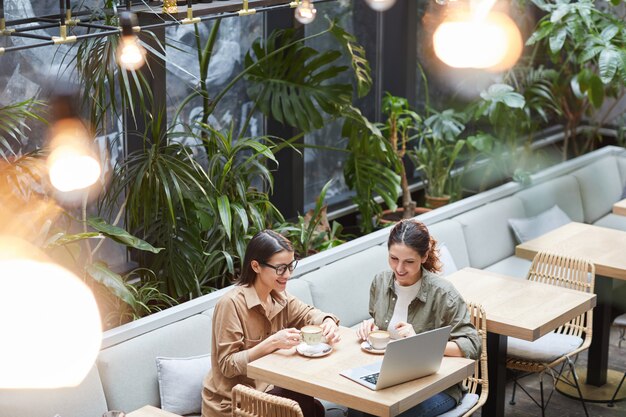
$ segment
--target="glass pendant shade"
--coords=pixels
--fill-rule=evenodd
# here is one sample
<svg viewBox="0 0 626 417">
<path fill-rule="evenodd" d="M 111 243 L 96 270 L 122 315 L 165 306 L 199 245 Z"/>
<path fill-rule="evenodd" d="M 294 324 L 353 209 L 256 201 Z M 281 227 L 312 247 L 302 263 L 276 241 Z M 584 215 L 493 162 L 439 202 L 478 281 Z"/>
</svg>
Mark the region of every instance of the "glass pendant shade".
<svg viewBox="0 0 626 417">
<path fill-rule="evenodd" d="M 120 13 L 120 23 L 122 32 L 119 43 L 117 47 L 117 60 L 119 65 L 123 68 L 130 71 L 139 70 L 145 63 L 146 50 L 140 45 L 139 40 L 134 32 L 134 28 L 137 24 L 137 17 L 132 13 L 128 12 Z"/>
<path fill-rule="evenodd" d="M 32 257 L 39 250 L 25 243 L 29 253 L 15 254 L 15 239 L 0 238 L 0 248 L 4 250 L 0 257 L 0 291 L 4 296 L 0 308 L 0 378 L 0 388 L 51 388 L 77 386 L 91 369 L 101 346 L 102 332 L 99 312 L 92 291 L 71 272 L 55 264 Z M 13 249 L 5 250 L 9 244 Z"/>
<path fill-rule="evenodd" d="M 435 31 L 433 38 L 433 44 L 435 53 L 440 60 L 449 66 L 457 68 L 469 68 L 484 69 L 492 71 L 501 71 L 512 67 L 518 61 L 523 49 L 523 42 L 520 31 L 514 21 L 504 13 L 496 12 L 488 12 L 485 16 L 475 17 L 469 13 L 459 14 L 443 22 Z"/>
<path fill-rule="evenodd" d="M 304 0 L 296 7 L 295 12 L 295 19 L 299 21 L 300 23 L 305 24 L 311 23 L 315 19 L 316 15 L 316 10 L 313 4 L 309 0 Z"/>
<path fill-rule="evenodd" d="M 372 9 L 379 12 L 385 11 L 391 8 L 396 2 L 396 0 L 366 0 L 366 2 L 369 6 Z"/>
<path fill-rule="evenodd" d="M 137 70 L 145 64 L 145 49 L 140 44 L 135 34 L 130 36 L 122 36 L 117 49 L 117 54 L 118 64 L 123 68 L 127 70 Z"/>
<path fill-rule="evenodd" d="M 50 129 L 50 147 L 51 151 L 47 161 L 49 177 L 50 181 L 55 188 L 63 192 L 68 192 L 86 188 L 97 182 L 101 174 L 101 169 L 98 157 L 89 146 L 93 141 L 82 121 L 72 118 L 58 120 Z"/>
</svg>

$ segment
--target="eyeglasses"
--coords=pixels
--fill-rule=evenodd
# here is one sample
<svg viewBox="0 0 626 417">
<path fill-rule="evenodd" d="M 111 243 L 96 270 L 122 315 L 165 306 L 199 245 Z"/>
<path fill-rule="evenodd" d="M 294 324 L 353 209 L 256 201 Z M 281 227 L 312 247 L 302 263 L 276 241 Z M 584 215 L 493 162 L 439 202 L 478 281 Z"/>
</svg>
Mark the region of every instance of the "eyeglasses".
<svg viewBox="0 0 626 417">
<path fill-rule="evenodd" d="M 281 276 L 285 274 L 288 269 L 291 273 L 296 268 L 298 261 L 297 259 L 294 259 L 290 264 L 286 265 L 285 264 L 274 266 L 276 265 L 272 265 L 265 262 L 259 262 L 261 265 L 269 267 L 274 269 L 277 275 Z"/>
</svg>

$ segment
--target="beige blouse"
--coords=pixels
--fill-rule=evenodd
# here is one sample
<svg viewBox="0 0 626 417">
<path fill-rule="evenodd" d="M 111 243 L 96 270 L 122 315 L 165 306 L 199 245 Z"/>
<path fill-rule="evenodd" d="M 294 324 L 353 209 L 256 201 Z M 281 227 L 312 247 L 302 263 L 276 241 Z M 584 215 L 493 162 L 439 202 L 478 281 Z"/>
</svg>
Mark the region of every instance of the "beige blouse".
<svg viewBox="0 0 626 417">
<path fill-rule="evenodd" d="M 336 316 L 321 311 L 286 293 L 271 292 L 273 304 L 269 312 L 265 311 L 253 286 L 234 286 L 236 287 L 220 298 L 215 308 L 213 318 L 211 360 L 212 369 L 204 379 L 202 397 L 202 417 L 228 417 L 232 415 L 231 402 L 231 389 L 239 383 L 264 391 L 268 389 L 268 384 L 247 378 L 248 350 L 276 332 L 286 328 L 299 328 L 308 324 L 321 324 L 328 316 L 338 323 Z"/>
</svg>

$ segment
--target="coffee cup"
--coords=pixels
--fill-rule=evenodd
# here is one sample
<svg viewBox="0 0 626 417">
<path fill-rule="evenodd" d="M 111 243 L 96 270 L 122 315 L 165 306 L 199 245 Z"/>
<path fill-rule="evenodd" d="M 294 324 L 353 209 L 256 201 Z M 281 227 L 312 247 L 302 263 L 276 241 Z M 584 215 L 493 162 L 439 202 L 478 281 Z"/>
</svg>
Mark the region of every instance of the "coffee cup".
<svg viewBox="0 0 626 417">
<path fill-rule="evenodd" d="M 374 349 L 381 350 L 386 348 L 390 340 L 390 334 L 388 331 L 380 330 L 375 330 L 370 332 L 367 339 L 370 345 Z"/>
<path fill-rule="evenodd" d="M 301 336 L 303 341 L 308 345 L 314 345 L 318 344 L 322 342 L 322 329 L 320 326 L 312 325 L 308 325 L 301 328 Z"/>
</svg>

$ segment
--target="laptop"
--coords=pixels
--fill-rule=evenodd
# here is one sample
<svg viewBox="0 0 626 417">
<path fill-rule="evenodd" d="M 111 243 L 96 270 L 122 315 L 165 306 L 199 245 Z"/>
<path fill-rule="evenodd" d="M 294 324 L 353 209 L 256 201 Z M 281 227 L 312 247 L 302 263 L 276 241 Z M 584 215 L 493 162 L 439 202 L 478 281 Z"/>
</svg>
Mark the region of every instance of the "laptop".
<svg viewBox="0 0 626 417">
<path fill-rule="evenodd" d="M 439 370 L 443 357 L 445 348 L 451 332 L 451 326 L 447 326 L 414 335 L 406 338 L 390 341 L 387 347 L 382 361 L 365 366 L 344 370 L 339 374 L 373 390 L 378 390 L 435 373 Z"/>
</svg>

